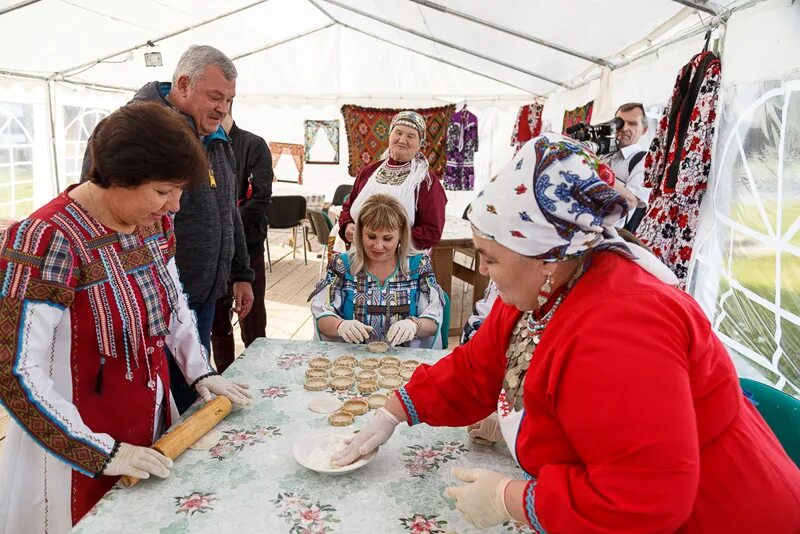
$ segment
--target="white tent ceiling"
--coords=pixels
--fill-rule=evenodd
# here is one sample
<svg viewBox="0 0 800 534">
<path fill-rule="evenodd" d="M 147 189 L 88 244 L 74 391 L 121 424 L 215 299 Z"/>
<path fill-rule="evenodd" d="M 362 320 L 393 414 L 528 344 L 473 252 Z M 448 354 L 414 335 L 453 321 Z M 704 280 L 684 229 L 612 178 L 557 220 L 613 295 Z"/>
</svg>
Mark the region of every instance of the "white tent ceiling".
<svg viewBox="0 0 800 534">
<path fill-rule="evenodd" d="M 8 45 L 0 49 L 0 72 L 133 90 L 145 80 L 169 79 L 178 57 L 190 44 L 210 44 L 223 50 L 240 64 L 239 95 L 365 95 L 396 96 L 411 93 L 511 96 L 544 95 L 598 77 L 601 64 L 614 68 L 669 39 L 703 30 L 704 25 L 715 23 L 743 1 L 631 0 L 575 0 L 557 3 L 541 0 L 506 0 L 500 3 L 477 0 L 222 0 L 143 0 L 137 1 L 77 0 L 0 0 L 0 33 Z M 155 49 L 163 55 L 164 67 L 147 68 L 142 54 Z M 392 61 L 386 62 L 388 50 L 393 50 Z M 695 4 L 699 12 L 682 4 Z"/>
</svg>

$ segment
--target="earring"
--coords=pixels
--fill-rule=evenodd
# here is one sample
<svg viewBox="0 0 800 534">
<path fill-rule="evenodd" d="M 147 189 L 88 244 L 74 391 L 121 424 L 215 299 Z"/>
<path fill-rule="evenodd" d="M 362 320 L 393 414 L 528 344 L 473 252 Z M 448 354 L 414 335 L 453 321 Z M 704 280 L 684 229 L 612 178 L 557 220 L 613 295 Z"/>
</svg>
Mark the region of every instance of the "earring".
<svg viewBox="0 0 800 534">
<path fill-rule="evenodd" d="M 540 289 L 537 298 L 539 307 L 543 306 L 548 300 L 551 294 L 552 289 L 551 285 L 553 280 L 552 279 L 552 274 L 548 272 L 546 280 Z"/>
</svg>

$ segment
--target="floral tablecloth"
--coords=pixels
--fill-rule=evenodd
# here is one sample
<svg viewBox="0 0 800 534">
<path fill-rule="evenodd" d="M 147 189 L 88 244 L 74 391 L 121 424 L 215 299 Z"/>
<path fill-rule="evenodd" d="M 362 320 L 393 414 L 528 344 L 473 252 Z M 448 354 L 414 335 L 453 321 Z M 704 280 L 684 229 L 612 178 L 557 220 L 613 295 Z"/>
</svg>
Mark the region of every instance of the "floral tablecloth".
<svg viewBox="0 0 800 534">
<path fill-rule="evenodd" d="M 363 348 L 339 343 L 258 339 L 226 372 L 225 377 L 250 383 L 255 405 L 234 412 L 218 425 L 223 437 L 215 447 L 206 451 L 187 450 L 177 461 L 170 479 L 148 479 L 131 488 L 114 487 L 72 531 L 80 534 L 137 532 L 169 534 L 190 533 L 255 532 L 305 534 L 340 533 L 466 533 L 479 531 L 464 521 L 442 491 L 456 482 L 449 469 L 455 466 L 479 466 L 522 477 L 509 453 L 499 446 L 489 447 L 471 444 L 463 428 L 408 427 L 403 424 L 370 464 L 352 473 L 334 477 L 318 474 L 297 464 L 292 455 L 293 444 L 307 435 L 330 428 L 326 416 L 312 412 L 306 407 L 311 399 L 328 393 L 306 391 L 303 387 L 305 369 L 311 357 L 353 354 L 360 359 L 369 355 Z M 432 362 L 445 355 L 445 350 L 393 349 L 389 353 L 400 358 Z M 520 526 L 508 524 L 480 532 L 529 532 Z M 355 429 L 363 425 L 371 414 L 356 418 Z"/>
</svg>

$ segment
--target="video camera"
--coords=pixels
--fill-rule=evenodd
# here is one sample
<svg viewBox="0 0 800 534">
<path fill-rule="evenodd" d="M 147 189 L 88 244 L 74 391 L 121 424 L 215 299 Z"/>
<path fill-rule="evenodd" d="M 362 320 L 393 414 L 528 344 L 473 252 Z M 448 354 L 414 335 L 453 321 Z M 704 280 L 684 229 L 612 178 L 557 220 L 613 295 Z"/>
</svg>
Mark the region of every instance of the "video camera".
<svg viewBox="0 0 800 534">
<path fill-rule="evenodd" d="M 619 150 L 619 145 L 616 135 L 617 130 L 624 126 L 624 122 L 620 117 L 616 117 L 611 120 L 606 122 L 594 125 L 589 125 L 585 123 L 578 123 L 566 129 L 566 134 L 583 144 L 597 155 L 611 154 Z"/>
</svg>

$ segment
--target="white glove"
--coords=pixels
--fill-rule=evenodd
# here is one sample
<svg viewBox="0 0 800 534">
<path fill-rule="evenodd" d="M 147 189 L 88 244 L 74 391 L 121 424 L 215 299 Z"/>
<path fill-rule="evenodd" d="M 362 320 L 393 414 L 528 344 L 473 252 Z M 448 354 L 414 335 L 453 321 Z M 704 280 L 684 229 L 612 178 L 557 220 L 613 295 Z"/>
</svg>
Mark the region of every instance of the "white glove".
<svg viewBox="0 0 800 534">
<path fill-rule="evenodd" d="M 234 404 L 246 405 L 251 403 L 252 395 L 247 389 L 249 389 L 249 385 L 237 383 L 231 381 L 219 375 L 212 375 L 202 379 L 195 385 L 195 389 L 200 397 L 207 403 L 213 399 L 212 394 L 219 396 L 224 396 L 231 400 Z"/>
<path fill-rule="evenodd" d="M 466 521 L 479 528 L 486 528 L 501 524 L 512 519 L 505 505 L 505 489 L 511 479 L 499 473 L 485 469 L 469 469 L 453 468 L 451 472 L 458 479 L 468 484 L 461 486 L 447 487 L 443 496 L 456 500 L 456 509 L 460 511 Z"/>
<path fill-rule="evenodd" d="M 417 323 L 410 319 L 403 319 L 392 324 L 387 333 L 387 341 L 393 346 L 399 345 L 415 338 L 418 328 Z"/>
<path fill-rule="evenodd" d="M 373 329 L 357 320 L 344 320 L 337 326 L 337 334 L 345 341 L 351 343 L 361 343 L 369 338 L 369 332 Z"/>
<path fill-rule="evenodd" d="M 389 440 L 394 431 L 396 426 L 401 423 L 385 408 L 380 408 L 369 422 L 354 436 L 345 441 L 348 446 L 331 456 L 331 460 L 340 466 L 350 465 L 360 457 L 368 454 Z"/>
<path fill-rule="evenodd" d="M 151 474 L 163 478 L 168 478 L 174 461 L 155 450 L 147 447 L 136 446 L 121 442 L 118 451 L 105 468 L 102 474 L 108 476 L 119 476 L 126 475 L 140 479 L 148 479 Z"/>
<path fill-rule="evenodd" d="M 496 443 L 504 439 L 500 427 L 498 414 L 495 412 L 483 420 L 467 427 L 469 437 L 471 441 L 481 444 L 491 444 Z M 481 443 L 483 442 L 490 442 L 488 443 Z"/>
</svg>

